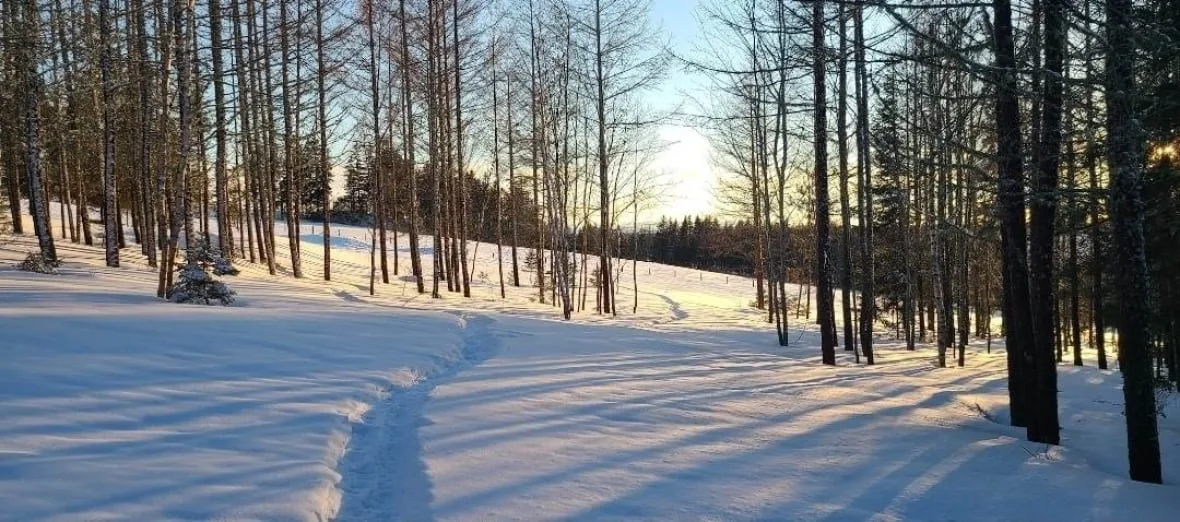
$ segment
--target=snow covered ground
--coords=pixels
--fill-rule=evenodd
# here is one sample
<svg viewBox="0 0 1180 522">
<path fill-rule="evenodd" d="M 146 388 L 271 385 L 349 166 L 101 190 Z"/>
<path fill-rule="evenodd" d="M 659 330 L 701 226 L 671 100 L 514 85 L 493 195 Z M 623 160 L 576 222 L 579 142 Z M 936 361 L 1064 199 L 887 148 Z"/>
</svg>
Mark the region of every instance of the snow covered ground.
<svg viewBox="0 0 1180 522">
<path fill-rule="evenodd" d="M 171 305 L 154 299 L 154 274 L 129 247 L 121 269 L 104 268 L 100 250 L 58 242 L 66 266 L 61 276 L 42 276 L 7 268 L 35 246 L 31 238 L 0 238 L 0 519 L 7 520 L 434 520 L 1173 520 L 1180 511 L 1180 409 L 1174 403 L 1161 424 L 1166 486 L 1127 481 L 1118 372 L 1060 366 L 1063 446 L 1050 448 L 1025 442 L 1021 431 L 1006 427 L 1003 353 L 968 352 L 968 368 L 937 369 L 929 347 L 908 353 L 883 337 L 877 367 L 854 366 L 846 353 L 836 368 L 819 365 L 817 341 L 808 320 L 796 318 L 791 348 L 778 348 L 761 313 L 750 308 L 750 280 L 640 262 L 639 312 L 631 315 L 630 265 L 621 281 L 619 318 L 579 315 L 573 323 L 560 322 L 557 309 L 536 302 L 535 289 L 509 287 L 507 300 L 499 299 L 495 246 L 480 245 L 475 255 L 473 299 L 419 297 L 404 276 L 368 296 L 368 230 L 339 226 L 333 241 L 333 282 L 322 282 L 318 230 L 303 224 L 304 281 L 243 262 L 244 274 L 227 280 L 241 300 L 231 308 Z M 399 258 L 403 276 L 410 265 L 403 236 Z M 279 265 L 288 267 L 281 239 Z"/>
</svg>

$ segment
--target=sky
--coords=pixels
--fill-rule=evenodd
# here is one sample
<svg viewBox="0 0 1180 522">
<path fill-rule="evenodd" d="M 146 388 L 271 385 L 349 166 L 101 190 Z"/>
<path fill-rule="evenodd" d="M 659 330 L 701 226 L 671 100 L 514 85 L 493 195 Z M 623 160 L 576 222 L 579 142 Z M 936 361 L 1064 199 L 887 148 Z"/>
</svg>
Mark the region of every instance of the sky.
<svg viewBox="0 0 1180 522">
<path fill-rule="evenodd" d="M 694 128 L 673 119 L 667 123 L 660 124 L 657 130 L 660 140 L 667 146 L 651 163 L 652 173 L 658 175 L 659 197 L 640 213 L 641 224 L 654 224 L 663 216 L 679 218 L 688 215 L 706 215 L 717 211 L 714 193 L 716 177 L 711 165 L 709 140 Z M 695 15 L 700 0 L 650 0 L 650 25 L 664 36 L 670 49 L 678 55 L 689 55 L 701 34 Z M 658 112 L 669 113 L 680 110 L 691 110 L 688 94 L 700 90 L 699 79 L 683 71 L 681 65 L 673 62 L 663 82 L 648 95 L 647 103 Z M 344 194 L 345 180 L 343 164 L 334 168 L 332 189 L 334 195 Z M 343 158 L 350 143 L 341 141 L 335 155 Z"/>
<path fill-rule="evenodd" d="M 661 215 L 676 217 L 709 214 L 715 210 L 714 190 L 716 177 L 711 167 L 709 141 L 693 127 L 677 123 L 662 124 L 659 130 L 660 137 L 668 146 L 653 163 L 653 167 L 662 177 L 662 198 L 658 205 L 647 213 L 645 221 L 657 221 Z M 651 25 L 663 32 L 672 51 L 682 55 L 690 53 L 700 35 L 700 30 L 694 14 L 700 0 L 651 0 Z M 679 64 L 674 63 L 661 87 L 650 94 L 649 103 L 659 111 L 689 110 L 687 94 L 697 90 L 696 79 L 683 71 Z"/>
</svg>

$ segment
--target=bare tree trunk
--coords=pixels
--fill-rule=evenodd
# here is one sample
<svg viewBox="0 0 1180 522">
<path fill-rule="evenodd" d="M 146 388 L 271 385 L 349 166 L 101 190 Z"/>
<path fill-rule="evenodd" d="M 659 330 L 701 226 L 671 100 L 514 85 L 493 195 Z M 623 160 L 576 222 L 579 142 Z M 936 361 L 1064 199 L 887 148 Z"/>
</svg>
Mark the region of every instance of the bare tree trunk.
<svg viewBox="0 0 1180 522">
<path fill-rule="evenodd" d="M 1084 112 L 1087 125 L 1086 139 L 1088 148 L 1085 152 L 1090 194 L 1089 207 L 1089 217 L 1091 256 L 1090 262 L 1092 293 L 1091 309 L 1093 337 L 1098 359 L 1097 364 L 1100 369 L 1108 369 L 1108 364 L 1105 342 L 1106 326 L 1105 328 L 1103 274 L 1104 262 L 1100 216 L 1103 198 L 1099 193 L 1098 170 L 1098 141 L 1096 136 L 1095 123 L 1098 119 L 1098 112 L 1095 106 L 1094 93 L 1087 89 L 1085 95 Z M 1094 48 L 1091 26 L 1087 21 L 1084 47 L 1088 57 Z M 1095 82 L 1099 80 L 1091 60 L 1086 60 L 1086 80 Z M 1092 1 L 1086 0 L 1084 4 L 1084 15 L 1087 20 L 1091 19 Z"/>
<path fill-rule="evenodd" d="M 848 184 L 850 176 L 848 162 L 847 101 L 848 97 L 847 78 L 848 53 L 847 48 L 847 6 L 843 1 L 838 4 L 839 40 L 839 56 L 837 62 L 838 87 L 837 102 L 837 140 L 840 183 L 840 192 L 842 239 L 841 249 L 843 265 L 841 269 L 841 286 L 844 340 L 844 351 L 855 351 L 852 310 L 854 304 L 851 291 L 853 284 L 853 261 L 851 227 L 851 209 Z M 859 119 L 856 138 L 860 147 Z M 870 259 L 863 259 L 864 263 L 871 263 Z M 855 78 L 859 87 L 859 74 Z"/>
<path fill-rule="evenodd" d="M 294 162 L 296 136 L 294 135 L 292 105 L 290 92 L 289 63 L 290 46 L 288 12 L 288 0 L 281 0 L 279 7 L 280 12 L 279 27 L 280 42 L 281 92 L 284 132 L 283 140 L 284 156 L 283 166 L 285 175 L 285 202 L 286 224 L 292 273 L 295 278 L 302 278 L 302 271 L 296 197 L 296 174 Z"/>
<path fill-rule="evenodd" d="M 186 204 L 182 201 L 186 193 L 184 186 L 188 171 L 191 123 L 189 83 L 191 71 L 189 60 L 188 31 L 189 19 L 192 15 L 192 0 L 182 0 L 173 3 L 173 37 L 176 59 L 177 91 L 179 126 L 178 151 L 176 171 L 165 193 L 171 204 L 171 215 L 169 231 L 169 243 L 161 270 L 168 271 L 166 297 L 171 297 L 171 275 L 177 253 L 179 237 L 182 223 L 186 218 L 184 211 Z M 186 236 L 186 243 L 193 238 Z"/>
<path fill-rule="evenodd" d="M 544 238 L 539 187 L 540 182 L 537 163 L 539 154 L 538 148 L 540 139 L 538 126 L 539 82 L 538 77 L 540 73 L 539 59 L 537 55 L 539 43 L 536 36 L 536 14 L 533 0 L 529 0 L 530 18 L 530 66 L 531 96 L 530 111 L 532 120 L 531 141 L 531 153 L 533 202 L 537 207 L 535 217 L 537 241 L 534 252 L 534 259 L 536 263 L 536 276 L 539 298 L 539 302 L 545 303 L 545 293 Z"/>
<path fill-rule="evenodd" d="M 417 177 L 415 157 L 415 124 L 411 86 L 413 76 L 410 66 L 409 25 L 405 7 L 406 0 L 399 0 L 399 18 L 401 26 L 401 54 L 402 88 L 405 128 L 404 144 L 408 164 L 409 194 L 408 224 L 411 255 L 412 274 L 415 278 L 418 294 L 425 294 L 424 277 L 420 252 L 418 231 L 419 207 Z"/>
<path fill-rule="evenodd" d="M 40 17 L 35 0 L 26 0 L 21 19 L 18 74 L 23 81 L 23 118 L 25 126 L 25 160 L 26 182 L 28 184 L 30 209 L 41 255 L 51 262 L 58 260 L 50 226 L 44 190 L 41 166 L 40 117 L 39 107 L 42 85 L 37 65 L 38 56 L 37 51 L 40 47 Z M 20 215 L 17 214 L 13 227 L 20 221 Z M 15 208 L 19 209 L 19 200 Z"/>
<path fill-rule="evenodd" d="M 493 167 L 495 178 L 495 203 L 496 211 L 495 215 L 496 223 L 496 255 L 501 299 L 506 299 L 506 292 L 504 280 L 503 251 L 503 216 L 502 207 L 503 195 L 501 185 L 500 156 L 500 136 L 498 83 L 497 72 L 497 62 L 498 58 L 495 37 L 493 37 L 490 46 L 492 104 L 493 150 Z"/>
<path fill-rule="evenodd" d="M 921 288 L 916 288 L 915 273 L 913 265 L 913 236 L 917 231 L 913 224 L 911 214 L 911 202 L 914 198 L 916 185 L 913 174 L 907 177 L 902 204 L 902 217 L 901 224 L 903 257 L 905 276 L 905 291 L 903 307 L 903 316 L 905 323 L 907 352 L 916 350 L 915 319 L 915 303 Z M 907 135 L 907 144 L 910 151 L 915 150 L 914 145 L 917 139 L 910 123 Z M 913 106 L 912 89 L 906 89 L 906 108 L 912 113 Z M 916 161 L 911 160 L 908 166 L 911 173 L 916 172 Z M 923 338 L 926 333 L 922 332 Z"/>
<path fill-rule="evenodd" d="M 599 228 L 601 249 L 600 254 L 600 282 L 602 286 L 602 313 L 615 315 L 613 300 L 611 260 L 609 252 L 611 223 L 609 182 L 609 160 L 607 156 L 606 119 L 606 78 L 604 70 L 605 62 L 603 46 L 602 8 L 601 0 L 595 0 L 594 23 L 595 53 L 595 72 L 594 81 L 596 92 L 597 142 L 598 172 L 600 195 L 600 219 Z"/>
<path fill-rule="evenodd" d="M 1062 76 L 1064 49 L 1066 44 L 1065 7 L 1064 0 L 1043 0 L 1045 23 L 1045 74 L 1043 85 L 1041 113 L 1042 117 L 1040 142 L 1036 152 L 1037 174 L 1034 178 L 1030 204 L 1031 236 L 1029 242 L 1030 302 L 1032 310 L 1033 334 L 1032 368 L 1034 385 L 1027 436 L 1030 441 L 1052 444 L 1058 444 L 1060 439 L 1058 423 L 1054 325 L 1055 319 L 1054 272 L 1054 222 L 1056 218 L 1058 173 L 1060 162 L 1063 85 Z"/>
<path fill-rule="evenodd" d="M 65 107 L 60 107 L 59 116 L 70 123 L 61 129 L 64 133 L 62 142 L 57 149 L 60 166 L 59 187 L 63 205 L 61 209 L 63 224 L 68 220 L 69 235 L 71 242 L 79 243 L 79 231 L 75 221 L 76 212 L 70 209 L 74 205 L 73 194 L 73 186 L 70 173 L 71 167 L 70 163 L 73 158 L 67 159 L 66 148 L 77 149 L 77 137 L 78 132 L 75 84 L 73 80 L 74 73 L 65 31 L 65 13 L 59 0 L 54 0 L 54 27 L 61 64 L 65 71 L 64 81 L 66 92 L 66 100 Z"/>
<path fill-rule="evenodd" d="M 169 298 L 171 274 L 173 269 L 173 251 L 175 242 L 170 233 L 169 212 L 174 203 L 171 198 L 172 192 L 169 181 L 170 158 L 165 146 L 160 155 L 160 162 L 156 171 L 156 205 L 157 237 L 161 246 L 158 278 L 157 297 Z M 171 109 L 169 101 L 169 78 L 173 58 L 172 33 L 176 29 L 169 18 L 173 13 L 166 11 L 164 0 L 156 0 L 153 5 L 156 12 L 156 27 L 161 28 L 156 36 L 162 59 L 160 71 L 161 76 L 160 87 L 161 106 L 159 113 L 159 126 L 158 135 L 163 136 L 163 141 L 167 144 Z"/>
<path fill-rule="evenodd" d="M 240 0 L 231 0 L 232 13 L 235 65 L 235 77 L 236 97 L 240 126 L 237 146 L 235 152 L 237 159 L 235 173 L 243 178 L 244 189 L 240 194 L 244 207 L 243 217 L 248 241 L 247 250 L 250 262 L 255 262 L 255 233 L 259 228 L 254 199 L 256 192 L 254 178 L 251 124 L 252 113 L 249 101 L 251 96 L 251 77 L 246 73 L 245 64 L 246 60 L 244 51 L 247 41 L 243 39 Z M 259 246 L 258 250 L 259 258 L 264 257 L 261 246 L 262 240 L 260 232 L 258 238 Z"/>
<path fill-rule="evenodd" d="M 1008 365 L 1011 423 L 1015 426 L 1027 426 L 1031 415 L 1028 384 L 1033 367 L 1027 356 L 1033 349 L 1030 316 L 1025 216 L 1022 144 L 1011 5 L 1009 0 L 994 0 L 994 24 L 996 67 L 996 111 L 997 155 L 999 180 L 998 203 L 1000 207 L 1003 257 L 1005 323 L 1006 333 L 1005 337 Z"/>
<path fill-rule="evenodd" d="M 109 17 L 109 0 L 98 0 L 99 36 L 101 79 L 103 131 L 103 143 L 104 243 L 106 266 L 119 267 L 119 234 L 116 183 L 114 167 L 114 142 L 113 115 L 110 107 L 113 103 L 112 97 L 114 88 L 111 80 L 110 65 L 110 44 L 108 40 L 111 32 Z"/>
<path fill-rule="evenodd" d="M 453 0 L 452 7 L 453 17 L 452 28 L 454 52 L 454 70 L 455 134 L 455 151 L 457 182 L 458 212 L 458 228 L 457 232 L 460 243 L 458 251 L 460 262 L 460 273 L 464 297 L 471 297 L 470 280 L 468 268 L 467 243 L 467 224 L 468 220 L 467 201 L 467 189 L 463 140 L 464 126 L 462 109 L 461 82 L 463 69 L 460 52 L 461 42 L 459 36 L 459 0 Z"/>
<path fill-rule="evenodd" d="M 276 249 L 276 206 L 278 202 L 277 186 L 278 178 L 276 171 L 279 167 L 278 148 L 276 144 L 276 133 L 275 112 L 282 109 L 281 104 L 277 107 L 273 104 L 267 105 L 257 104 L 260 112 L 261 128 L 262 133 L 260 137 L 265 144 L 265 163 L 262 207 L 265 211 L 263 223 L 266 233 L 266 243 L 268 251 L 268 261 L 274 261 Z M 273 57 L 272 38 L 261 37 L 262 56 L 261 65 L 262 79 L 258 82 L 262 87 L 261 100 L 275 100 L 272 62 Z M 271 31 L 269 6 L 267 0 L 262 0 L 261 5 L 261 31 Z"/>
<path fill-rule="evenodd" d="M 324 19 L 323 14 L 324 8 L 322 0 L 315 0 L 316 26 L 317 97 L 318 156 L 321 179 L 322 201 L 321 215 L 322 219 L 323 275 L 325 281 L 331 281 L 331 173 L 327 145 L 327 101 L 326 78 L 328 74 L 325 57 Z"/>
<path fill-rule="evenodd" d="M 382 178 L 382 150 L 379 78 L 380 71 L 378 63 L 376 31 L 374 5 L 369 3 L 365 8 L 366 23 L 368 43 L 371 105 L 371 115 L 373 119 L 373 155 L 371 171 L 372 181 L 372 201 L 373 209 L 372 218 L 375 223 L 374 231 L 380 252 L 380 259 L 382 282 L 388 284 L 389 280 L 385 223 L 384 186 Z M 374 283 L 370 281 L 370 295 L 375 292 Z"/>
<path fill-rule="evenodd" d="M 1107 40 L 1109 46 L 1106 67 L 1107 80 L 1106 89 L 1108 158 L 1111 173 L 1110 206 L 1116 257 L 1115 262 L 1120 301 L 1119 328 L 1119 349 L 1124 382 L 1123 389 L 1131 480 L 1155 483 L 1162 482 L 1157 416 L 1149 348 L 1148 322 L 1150 315 L 1144 232 L 1145 203 L 1143 192 L 1143 135 L 1136 118 L 1135 41 L 1132 0 L 1106 0 Z"/>
<path fill-rule="evenodd" d="M 1068 206 L 1069 248 L 1069 260 L 1068 271 L 1070 294 L 1069 310 L 1072 339 L 1073 365 L 1082 367 L 1080 310 L 1080 298 L 1081 286 L 1079 272 L 1077 230 L 1079 226 L 1077 198 L 1077 168 L 1074 142 L 1070 139 L 1067 150 L 1068 188 L 1069 192 Z"/>
<path fill-rule="evenodd" d="M 269 275 L 275 275 L 277 270 L 275 256 L 276 242 L 275 223 L 275 206 L 276 202 L 275 185 L 276 180 L 275 171 L 277 163 L 275 141 L 274 109 L 261 101 L 274 99 L 271 61 L 272 51 L 269 39 L 259 34 L 260 29 L 254 26 L 255 17 L 250 15 L 252 48 L 257 45 L 259 49 L 252 63 L 258 64 L 253 68 L 255 76 L 254 84 L 260 88 L 255 105 L 258 139 L 257 157 L 259 164 L 257 172 L 258 176 L 256 184 L 259 194 L 258 205 L 262 244 L 265 248 Z M 261 31 L 270 31 L 268 0 L 261 0 Z M 252 0 L 247 0 L 247 9 L 252 12 Z"/>
<path fill-rule="evenodd" d="M 954 330 L 952 300 L 952 286 L 949 262 L 947 256 L 949 249 L 947 218 L 948 189 L 949 183 L 947 170 L 950 168 L 946 164 L 937 166 L 937 182 L 940 192 L 937 198 L 937 209 L 932 233 L 931 244 L 934 271 L 933 275 L 937 285 L 936 298 L 938 309 L 938 355 L 939 367 L 946 367 L 946 352 L 954 343 Z M 946 139 L 941 145 L 946 146 Z"/>
<path fill-rule="evenodd" d="M 216 155 L 214 169 L 218 231 L 218 242 L 220 250 L 228 260 L 234 257 L 233 229 L 230 215 L 229 186 L 227 180 L 227 145 L 225 88 L 223 74 L 221 0 L 210 0 L 208 4 L 213 75 L 212 79 L 214 94 Z"/>
<path fill-rule="evenodd" d="M 513 123 L 512 84 L 512 78 L 510 74 L 506 78 L 506 93 L 505 98 L 507 115 L 506 120 L 508 138 L 507 143 L 508 149 L 507 153 L 509 184 L 509 213 L 511 217 L 510 225 L 511 231 L 510 243 L 512 266 L 512 278 L 513 286 L 520 287 L 520 275 L 518 257 L 518 210 L 516 204 L 516 199 L 517 188 L 515 172 L 515 127 Z"/>
<path fill-rule="evenodd" d="M 864 33 L 864 17 L 862 4 L 854 8 L 855 65 L 857 81 L 857 131 L 858 169 L 861 173 L 863 201 L 861 216 L 862 240 L 862 264 L 861 305 L 860 310 L 861 326 L 860 335 L 861 349 L 869 365 L 874 364 L 873 340 L 872 332 L 876 315 L 873 228 L 873 217 L 871 152 L 869 146 L 870 131 L 869 124 L 868 92 L 869 84 L 866 62 L 866 45 Z"/>
<path fill-rule="evenodd" d="M 814 85 L 814 153 L 816 255 L 815 263 L 817 286 L 818 315 L 820 326 L 822 363 L 834 366 L 836 338 L 831 280 L 830 251 L 830 216 L 828 182 L 827 133 L 826 66 L 824 0 L 816 0 L 812 7 L 812 51 Z"/>
<path fill-rule="evenodd" d="M 441 203 L 442 193 L 442 178 L 443 174 L 439 158 L 441 147 L 438 142 L 441 131 L 439 120 L 440 105 L 436 86 L 432 84 L 440 69 L 438 62 L 439 47 L 435 17 L 435 0 L 428 0 L 427 33 L 428 59 L 427 84 L 429 134 L 430 164 L 430 171 L 433 177 L 432 206 L 432 224 L 434 228 L 433 245 L 433 259 L 432 298 L 441 298 L 439 282 L 443 275 L 442 228 Z"/>
<path fill-rule="evenodd" d="M 395 66 L 393 55 L 394 46 L 389 44 L 389 57 L 386 61 L 387 75 L 389 80 L 386 92 L 386 109 L 388 121 L 387 146 L 390 152 L 389 191 L 387 210 L 389 220 L 388 225 L 392 232 L 392 244 L 393 258 L 392 269 L 395 279 L 400 273 L 400 242 L 398 221 L 401 184 L 399 180 L 399 174 L 404 167 L 404 154 L 399 154 L 394 129 L 394 121 L 400 111 L 394 100 L 395 87 L 393 82 Z M 404 76 L 400 81 L 405 81 Z"/>
</svg>

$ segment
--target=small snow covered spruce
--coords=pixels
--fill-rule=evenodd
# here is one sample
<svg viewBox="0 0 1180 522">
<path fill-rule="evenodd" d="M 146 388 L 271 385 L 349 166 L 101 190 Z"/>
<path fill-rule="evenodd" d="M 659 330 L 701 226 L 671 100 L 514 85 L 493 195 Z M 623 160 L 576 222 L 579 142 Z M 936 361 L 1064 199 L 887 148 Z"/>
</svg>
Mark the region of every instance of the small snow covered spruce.
<svg viewBox="0 0 1180 522">
<path fill-rule="evenodd" d="M 197 263 L 207 270 L 211 270 L 213 274 L 219 276 L 226 275 L 237 276 L 240 272 L 231 262 L 224 257 L 219 249 L 211 245 L 202 238 L 198 237 L 193 239 L 186 250 L 186 259 Z"/>
<path fill-rule="evenodd" d="M 27 255 L 26 259 L 16 266 L 19 270 L 44 274 L 58 274 L 57 268 L 61 265 L 59 261 L 49 259 L 39 252 L 31 252 Z"/>
<path fill-rule="evenodd" d="M 237 269 L 233 267 L 216 251 L 212 249 L 201 238 L 192 242 L 186 252 L 186 263 L 178 269 L 178 279 L 171 289 L 169 295 L 170 301 L 178 303 L 191 303 L 209 305 L 217 304 L 228 305 L 232 303 L 236 294 L 222 282 L 214 280 L 210 271 L 219 275 L 226 273 L 237 274 Z"/>
<path fill-rule="evenodd" d="M 222 282 L 214 280 L 208 271 L 196 262 L 190 259 L 178 271 L 178 280 L 172 287 L 169 299 L 173 302 L 180 303 L 190 303 L 210 305 L 215 304 L 230 305 L 234 300 L 235 293 Z"/>
</svg>

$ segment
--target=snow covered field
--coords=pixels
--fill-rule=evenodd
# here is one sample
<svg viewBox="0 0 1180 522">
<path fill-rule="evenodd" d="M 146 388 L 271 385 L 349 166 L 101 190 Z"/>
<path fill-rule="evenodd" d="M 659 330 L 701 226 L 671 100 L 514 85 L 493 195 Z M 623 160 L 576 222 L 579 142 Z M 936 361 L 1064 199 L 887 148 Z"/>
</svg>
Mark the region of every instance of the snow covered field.
<svg viewBox="0 0 1180 522">
<path fill-rule="evenodd" d="M 319 235 L 303 224 L 304 281 L 266 274 L 264 267 L 242 263 L 243 275 L 226 280 L 241 298 L 230 308 L 171 305 L 154 299 L 154 274 L 129 247 L 121 269 L 104 268 L 100 249 L 57 243 L 67 266 L 59 276 L 28 274 L 8 268 L 35 247 L 31 238 L 0 238 L 0 519 L 5 520 L 571 520 L 1174 520 L 1180 512 L 1180 410 L 1174 402 L 1160 426 L 1166 485 L 1154 486 L 1127 481 L 1119 375 L 1086 367 L 1060 366 L 1062 447 L 1049 448 L 1025 442 L 1022 431 L 1005 425 L 1004 354 L 969 351 L 967 368 L 935 369 L 930 347 L 907 353 L 883 337 L 877 367 L 854 366 L 844 352 L 837 368 L 819 365 L 817 339 L 808 320 L 794 320 L 791 348 L 778 348 L 762 314 L 752 309 L 749 279 L 639 263 L 639 313 L 631 315 L 630 264 L 618 298 L 627 311 L 612 319 L 583 314 L 564 324 L 557 309 L 536 302 L 535 289 L 510 287 L 507 300 L 499 299 L 495 246 L 480 245 L 475 255 L 473 299 L 419 297 L 404 277 L 368 296 L 368 230 L 340 226 L 333 253 L 334 281 L 319 282 Z M 402 236 L 401 266 L 410 265 Z"/>
</svg>

